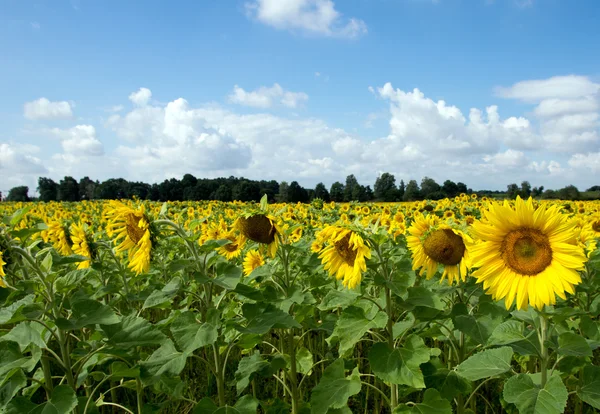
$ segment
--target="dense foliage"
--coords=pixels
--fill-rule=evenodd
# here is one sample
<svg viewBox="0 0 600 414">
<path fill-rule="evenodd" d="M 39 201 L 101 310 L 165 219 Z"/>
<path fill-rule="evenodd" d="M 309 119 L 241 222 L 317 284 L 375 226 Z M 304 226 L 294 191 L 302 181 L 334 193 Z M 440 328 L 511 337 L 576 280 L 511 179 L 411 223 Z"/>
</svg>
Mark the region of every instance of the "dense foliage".
<svg viewBox="0 0 600 414">
<path fill-rule="evenodd" d="M 463 194 L 451 199 L 404 203 L 334 203 L 318 198 L 309 204 L 226 203 L 217 201 L 160 203 L 135 200 L 122 203 L 99 201 L 0 204 L 0 267 L 5 287 L 0 289 L 0 412 L 15 413 L 155 413 L 432 413 L 590 413 L 600 409 L 600 251 L 595 248 L 600 233 L 600 202 L 529 202 L 528 208 L 548 207 L 546 225 L 557 222 L 557 240 L 573 240 L 570 248 L 579 250 L 586 265 L 577 271 L 581 281 L 559 282 L 556 292 L 575 286 L 564 298 L 537 308 L 493 300 L 470 270 L 452 275 L 446 271 L 479 244 L 472 227 L 484 218 L 491 201 Z M 390 177 L 374 186 L 378 197 L 387 198 L 398 189 Z M 434 249 L 446 238 L 453 243 L 471 240 L 456 254 Z M 433 257 L 441 263 L 433 268 L 415 266 Z M 416 227 L 425 221 L 435 226 L 421 234 Z M 437 236 L 422 244 L 421 254 L 412 247 L 433 234 Z M 449 182 L 434 191 L 458 191 Z M 60 183 L 56 192 L 66 191 L 73 183 Z M 519 260 L 539 253 L 523 250 Z M 339 188 L 342 197 L 349 184 Z"/>
</svg>

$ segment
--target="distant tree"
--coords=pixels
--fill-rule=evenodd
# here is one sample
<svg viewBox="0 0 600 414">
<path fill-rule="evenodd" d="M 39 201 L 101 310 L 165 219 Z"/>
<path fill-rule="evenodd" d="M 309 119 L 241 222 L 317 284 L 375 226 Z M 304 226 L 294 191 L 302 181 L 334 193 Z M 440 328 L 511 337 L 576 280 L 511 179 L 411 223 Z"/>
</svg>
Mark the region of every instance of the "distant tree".
<svg viewBox="0 0 600 414">
<path fill-rule="evenodd" d="M 557 199 L 558 197 L 558 196 L 555 190 L 548 189 L 543 192 L 542 197 L 544 199 Z"/>
<path fill-rule="evenodd" d="M 0 190 L 0 202 L 4 201 L 3 200 L 2 193 Z"/>
<path fill-rule="evenodd" d="M 158 184 L 155 183 L 151 185 L 149 193 L 147 195 L 146 199 L 153 201 L 158 201 L 160 198 L 160 194 Z"/>
<path fill-rule="evenodd" d="M 266 194 L 269 201 L 275 201 L 276 197 L 279 192 L 279 184 L 277 181 L 273 180 L 267 181 L 263 180 L 259 182 L 260 189 L 260 193 L 264 195 L 265 194 Z"/>
<path fill-rule="evenodd" d="M 334 182 L 331 187 L 330 190 L 330 196 L 331 200 L 336 202 L 340 202 L 344 201 L 344 197 L 345 189 L 343 184 L 339 182 Z"/>
<path fill-rule="evenodd" d="M 79 195 L 81 200 L 90 200 L 94 198 L 95 188 L 99 183 L 92 181 L 87 175 L 79 180 Z"/>
<path fill-rule="evenodd" d="M 49 201 L 57 201 L 58 184 L 51 179 L 43 177 L 38 177 L 38 185 L 37 190 L 40 196 L 39 197 L 40 201 L 48 202 Z"/>
<path fill-rule="evenodd" d="M 529 198 L 532 192 L 531 184 L 527 181 L 523 181 L 521 184 L 521 188 L 519 192 L 519 195 L 523 198 Z"/>
<path fill-rule="evenodd" d="M 301 202 L 303 203 L 308 202 L 309 197 L 308 192 L 296 181 L 292 181 L 289 186 L 288 193 L 288 202 L 294 202 L 292 203 Z"/>
<path fill-rule="evenodd" d="M 519 193 L 520 190 L 517 184 L 513 183 L 512 183 L 507 186 L 507 198 L 511 199 L 515 199 Z"/>
<path fill-rule="evenodd" d="M 461 182 L 456 182 L 458 194 L 465 193 L 465 194 L 468 193 L 468 189 L 466 185 L 467 184 L 465 184 Z"/>
<path fill-rule="evenodd" d="M 595 185 L 591 187 L 586 190 L 586 191 L 590 192 L 595 191 L 600 191 L 600 185 Z"/>
<path fill-rule="evenodd" d="M 401 179 L 400 183 L 398 186 L 398 191 L 396 199 L 396 201 L 404 200 L 403 199 L 405 192 L 405 184 L 403 180 Z"/>
<path fill-rule="evenodd" d="M 316 185 L 314 192 L 314 196 L 315 198 L 319 198 L 326 202 L 330 202 L 330 195 L 325 186 L 322 182 L 321 182 Z"/>
<path fill-rule="evenodd" d="M 532 197 L 540 197 L 542 194 L 544 190 L 544 186 L 539 186 L 541 187 L 533 187 L 532 191 L 531 192 Z"/>
<path fill-rule="evenodd" d="M 278 193 L 276 197 L 276 200 L 281 203 L 284 203 L 288 201 L 288 197 L 289 185 L 286 181 L 282 181 L 279 185 L 279 189 Z"/>
<path fill-rule="evenodd" d="M 141 200 L 147 199 L 152 187 L 149 184 L 141 182 L 131 182 L 128 189 L 128 197 L 135 197 Z"/>
<path fill-rule="evenodd" d="M 376 180 L 374 187 L 374 195 L 375 199 L 384 201 L 388 202 L 395 201 L 397 194 L 398 190 L 396 186 L 395 179 L 394 175 L 386 172 L 382 174 Z"/>
<path fill-rule="evenodd" d="M 197 183 L 197 178 L 193 176 L 194 175 L 188 173 L 184 175 L 181 181 L 181 184 L 184 189 L 194 187 Z"/>
<path fill-rule="evenodd" d="M 421 182 L 421 186 L 420 189 L 422 197 L 426 199 L 431 199 L 433 194 L 440 192 L 441 188 L 439 184 L 433 179 L 429 177 L 424 177 Z"/>
<path fill-rule="evenodd" d="M 57 201 L 67 201 L 74 202 L 80 200 L 79 193 L 79 184 L 74 178 L 69 176 L 65 176 L 64 179 L 59 182 L 57 196 Z"/>
<path fill-rule="evenodd" d="M 8 195 L 6 199 L 6 201 L 22 202 L 26 202 L 30 200 L 28 194 L 28 190 L 30 189 L 26 186 L 18 186 L 10 189 Z"/>
<path fill-rule="evenodd" d="M 360 185 L 356 185 L 353 189 L 352 194 L 350 199 L 353 200 L 360 201 L 358 202 L 363 202 L 367 200 L 366 188 L 364 186 Z"/>
<path fill-rule="evenodd" d="M 260 187 L 258 183 L 254 181 L 242 180 L 233 186 L 231 190 L 231 196 L 233 200 L 237 200 L 246 202 L 251 201 L 259 201 L 261 197 L 260 191 Z"/>
<path fill-rule="evenodd" d="M 410 180 L 406 187 L 403 197 L 404 202 L 405 201 L 413 201 L 421 199 L 419 187 L 416 181 L 417 180 Z"/>
<path fill-rule="evenodd" d="M 560 199 L 567 200 L 577 200 L 581 199 L 581 195 L 579 191 L 576 186 L 572 185 L 569 185 L 557 191 L 557 194 Z"/>
<path fill-rule="evenodd" d="M 366 200 L 364 201 L 370 201 L 374 199 L 374 193 L 370 186 L 368 184 L 365 188 L 365 194 Z M 397 192 L 398 191 L 394 192 L 397 193 Z"/>
<path fill-rule="evenodd" d="M 211 199 L 228 202 L 228 201 L 232 201 L 231 189 L 226 185 L 222 183 L 217 189 L 211 197 Z"/>
<path fill-rule="evenodd" d="M 346 182 L 344 188 L 344 201 L 352 201 L 354 192 L 355 192 L 355 188 L 359 186 L 359 184 L 356 178 L 353 174 L 351 174 L 346 177 Z"/>
<path fill-rule="evenodd" d="M 311 189 L 306 189 L 307 194 L 308 198 L 308 201 L 310 201 L 316 198 L 315 195 L 315 190 Z"/>
<path fill-rule="evenodd" d="M 442 186 L 442 190 L 446 196 L 447 197 L 451 198 L 456 196 L 461 193 L 458 191 L 458 187 L 457 184 L 450 180 L 445 180 Z"/>
</svg>

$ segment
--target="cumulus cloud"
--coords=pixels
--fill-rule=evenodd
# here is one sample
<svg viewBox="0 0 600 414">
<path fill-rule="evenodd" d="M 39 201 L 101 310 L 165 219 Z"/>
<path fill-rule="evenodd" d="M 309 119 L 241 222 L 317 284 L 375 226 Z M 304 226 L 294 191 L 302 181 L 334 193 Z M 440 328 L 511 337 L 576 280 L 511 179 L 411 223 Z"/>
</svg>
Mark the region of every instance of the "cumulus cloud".
<svg viewBox="0 0 600 414">
<path fill-rule="evenodd" d="M 354 18 L 345 19 L 335 8 L 335 3 L 331 0 L 255 0 L 246 3 L 246 10 L 251 17 L 265 24 L 278 29 L 287 30 L 301 30 L 309 33 L 326 36 L 346 38 L 354 38 L 367 33 L 367 27 L 364 21 Z"/>
<path fill-rule="evenodd" d="M 65 130 L 56 128 L 52 129 L 52 133 L 61 139 L 61 144 L 65 153 L 80 156 L 100 156 L 104 154 L 104 149 L 103 145 L 96 137 L 96 130 L 94 126 L 90 125 L 79 125 Z"/>
<path fill-rule="evenodd" d="M 600 152 L 592 152 L 594 153 L 580 154 L 575 154 L 569 159 L 568 164 L 572 167 L 578 170 L 583 170 L 587 172 L 591 172 L 596 174 L 600 172 Z"/>
<path fill-rule="evenodd" d="M 129 95 L 129 99 L 134 105 L 139 106 L 146 106 L 152 96 L 151 90 L 143 87 L 138 90 L 138 91 L 134 92 Z"/>
<path fill-rule="evenodd" d="M 276 82 L 272 87 L 261 87 L 253 91 L 247 91 L 235 84 L 233 91 L 229 96 L 229 102 L 252 107 L 263 108 L 268 108 L 279 104 L 289 108 L 296 108 L 304 103 L 308 100 L 308 94 L 301 92 L 293 92 L 285 90 Z"/>
<path fill-rule="evenodd" d="M 71 105 L 68 101 L 57 101 L 53 102 L 46 98 L 44 97 L 24 104 L 24 117 L 31 120 L 44 120 L 67 119 L 72 118 L 73 115 Z"/>
</svg>

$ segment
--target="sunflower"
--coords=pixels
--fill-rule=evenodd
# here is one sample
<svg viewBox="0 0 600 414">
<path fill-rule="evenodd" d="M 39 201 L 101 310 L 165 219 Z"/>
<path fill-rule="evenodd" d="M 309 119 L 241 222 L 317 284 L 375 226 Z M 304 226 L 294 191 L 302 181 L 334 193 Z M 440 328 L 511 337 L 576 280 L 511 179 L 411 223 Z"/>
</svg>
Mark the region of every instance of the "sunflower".
<svg viewBox="0 0 600 414">
<path fill-rule="evenodd" d="M 440 223 L 439 217 L 432 215 L 418 215 L 408 230 L 407 244 L 413 255 L 413 270 L 424 269 L 427 279 L 431 279 L 436 273 L 440 264 L 444 268 L 440 282 L 447 278 L 449 285 L 460 280 L 465 281 L 468 268 L 470 264 L 469 255 L 465 244 L 472 241 L 468 235 L 461 231 L 446 224 Z"/>
<path fill-rule="evenodd" d="M 6 263 L 3 259 L 3 255 L 1 251 L 0 252 L 0 286 L 2 287 L 6 287 L 6 285 L 3 278 L 7 275 L 5 273 L 4 271 L 4 267 L 6 264 Z"/>
<path fill-rule="evenodd" d="M 259 213 L 246 217 L 240 216 L 233 225 L 234 229 L 239 230 L 244 237 L 261 244 L 267 245 L 267 252 L 270 257 L 274 257 L 278 248 L 280 231 L 279 227 L 276 223 L 276 219 L 271 215 Z"/>
<path fill-rule="evenodd" d="M 574 294 L 574 286 L 582 282 L 578 270 L 582 269 L 586 258 L 582 248 L 577 245 L 575 229 L 576 223 L 561 213 L 557 205 L 549 207 L 543 204 L 534 209 L 532 197 L 525 201 L 518 197 L 513 206 L 506 200 L 503 205 L 492 203 L 487 210 L 482 211 L 482 219 L 473 224 L 472 233 L 481 240 L 471 247 L 473 266 L 478 268 L 473 274 L 479 282 L 483 282 L 483 288 L 496 300 L 504 299 L 508 310 L 516 300 L 517 309 L 524 309 L 529 304 L 537 309 L 541 309 L 546 305 L 556 303 L 555 294 L 566 300 L 565 292 Z"/>
<path fill-rule="evenodd" d="M 91 238 L 84 229 L 83 225 L 79 224 L 72 224 L 71 229 L 71 238 L 73 242 L 72 249 L 74 253 L 89 258 L 88 260 L 83 261 L 78 264 L 78 269 L 82 269 L 89 268 L 91 263 L 92 254 L 90 246 Z"/>
<path fill-rule="evenodd" d="M 129 267 L 137 274 L 144 273 L 149 270 L 150 258 L 152 245 L 149 220 L 145 213 L 145 207 L 142 205 L 136 210 L 117 201 L 111 200 L 105 215 L 109 223 L 106 229 L 110 238 L 114 236 L 114 243 L 119 245 L 115 249 L 119 253 L 127 250 L 129 257 Z"/>
<path fill-rule="evenodd" d="M 265 261 L 262 255 L 256 250 L 249 250 L 246 254 L 243 263 L 243 271 L 245 276 L 248 276 L 253 271 L 257 268 L 264 265 Z"/>
<path fill-rule="evenodd" d="M 366 258 L 371 258 L 371 251 L 368 245 L 359 234 L 345 227 L 329 226 L 318 233 L 317 240 L 323 240 L 327 242 L 327 246 L 320 252 L 319 257 L 324 265 L 325 270 L 327 270 L 331 276 L 335 276 L 338 280 L 343 279 L 343 285 L 349 288 L 353 288 L 360 284 L 362 274 L 366 269 Z"/>
<path fill-rule="evenodd" d="M 45 243 L 50 242 L 61 255 L 67 256 L 72 254 L 73 252 L 71 248 L 72 242 L 70 235 L 67 228 L 57 221 L 54 221 L 47 224 L 48 228 L 42 232 L 42 237 Z"/>
<path fill-rule="evenodd" d="M 217 249 L 218 253 L 230 260 L 239 256 L 245 243 L 245 238 L 240 234 L 235 234 L 234 232 L 230 232 L 223 238 L 230 241 L 230 243 L 224 245 Z"/>
</svg>

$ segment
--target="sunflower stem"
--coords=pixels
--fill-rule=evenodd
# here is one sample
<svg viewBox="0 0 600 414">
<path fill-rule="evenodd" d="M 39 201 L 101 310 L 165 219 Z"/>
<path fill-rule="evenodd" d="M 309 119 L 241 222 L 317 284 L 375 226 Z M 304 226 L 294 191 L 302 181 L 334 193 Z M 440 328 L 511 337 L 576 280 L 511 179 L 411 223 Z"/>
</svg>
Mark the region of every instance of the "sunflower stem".
<svg viewBox="0 0 600 414">
<path fill-rule="evenodd" d="M 548 349 L 545 343 L 547 336 L 547 321 L 546 317 L 542 312 L 538 312 L 540 319 L 539 338 L 541 350 L 540 368 L 541 374 L 541 387 L 544 388 L 546 384 L 547 380 L 548 353 Z"/>
</svg>

